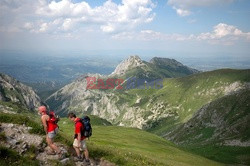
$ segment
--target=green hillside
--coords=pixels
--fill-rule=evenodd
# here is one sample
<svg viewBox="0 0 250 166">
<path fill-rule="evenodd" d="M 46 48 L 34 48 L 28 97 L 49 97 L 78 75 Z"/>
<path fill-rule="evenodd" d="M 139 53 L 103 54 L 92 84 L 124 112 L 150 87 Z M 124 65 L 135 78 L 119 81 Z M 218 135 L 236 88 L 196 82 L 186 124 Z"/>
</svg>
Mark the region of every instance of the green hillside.
<svg viewBox="0 0 250 166">
<path fill-rule="evenodd" d="M 223 144 L 227 144 L 226 141 L 234 139 L 243 142 L 250 140 L 250 130 L 249 126 L 250 122 L 248 121 L 250 118 L 250 89 L 246 90 L 243 90 L 233 94 L 225 96 L 214 101 L 206 105 L 196 112 L 194 116 L 187 122 L 181 125 L 168 135 L 174 142 L 179 143 L 186 145 L 189 144 L 193 145 L 206 144 L 217 144 L 221 143 Z M 197 137 L 198 134 L 201 137 Z"/>
<path fill-rule="evenodd" d="M 143 165 L 147 166 L 152 165 L 174 165 L 178 166 L 181 165 L 185 166 L 192 165 L 223 165 L 221 164 L 176 148 L 173 144 L 160 137 L 138 129 L 101 125 L 102 119 L 95 117 L 90 117 L 93 125 L 93 136 L 87 142 L 91 158 L 98 159 L 102 158 L 110 161 L 118 165 Z M 38 162 L 34 161 L 34 155 L 37 151 L 37 149 L 30 149 L 27 153 L 20 155 L 13 150 L 0 146 L 0 155 L 1 163 L 4 164 L 8 163 L 11 165 L 19 164 L 20 165 L 38 165 Z M 23 124 L 32 127 L 31 133 L 38 134 L 43 134 L 44 133 L 38 117 L 24 114 L 12 114 L 0 113 L 0 122 L 8 123 Z M 59 134 L 56 138 L 56 142 L 66 143 L 70 147 L 73 141 L 74 123 L 63 117 L 59 122 L 60 130 Z M 0 139 L 5 139 L 4 133 L 0 133 Z"/>
<path fill-rule="evenodd" d="M 229 164 L 243 164 L 250 165 L 250 131 L 249 127 L 250 111 L 250 89 L 247 90 L 241 90 L 232 94 L 225 96 L 214 101 L 206 105 L 196 112 L 194 116 L 187 122 L 181 125 L 170 133 L 167 137 L 172 141 L 188 150 L 204 156 L 213 160 L 214 160 Z"/>
<path fill-rule="evenodd" d="M 158 110 L 159 117 L 161 115 L 168 114 L 168 116 L 162 118 L 156 118 L 156 120 L 149 120 L 148 123 L 149 125 L 145 127 L 150 131 L 159 135 L 163 135 L 172 128 L 179 124 L 183 123 L 189 120 L 196 111 L 206 104 L 225 95 L 225 93 L 235 90 L 234 85 L 239 87 L 243 86 L 244 82 L 250 82 L 250 70 L 239 70 L 223 69 L 214 71 L 201 73 L 184 77 L 178 78 L 169 79 L 165 79 L 163 88 L 158 90 L 152 89 L 147 89 L 141 90 L 137 89 L 133 90 L 129 90 L 125 95 L 117 93 L 120 98 L 120 102 L 129 103 L 129 106 L 136 106 L 141 108 L 145 108 L 147 111 L 144 112 L 145 118 L 146 118 L 153 114 L 151 110 L 155 107 L 161 107 Z M 142 99 L 140 103 L 134 104 L 139 95 Z"/>
<path fill-rule="evenodd" d="M 93 157 L 104 158 L 119 165 L 184 165 L 220 165 L 220 164 L 193 154 L 180 150 L 174 146 L 175 145 L 166 140 L 153 134 L 137 129 L 132 128 L 128 128 L 113 126 L 97 126 L 93 125 L 93 136 L 87 142 L 89 148 L 90 154 Z M 71 141 L 74 130 L 74 123 L 66 119 L 62 119 L 59 124 L 60 125 L 61 135 Z"/>
</svg>

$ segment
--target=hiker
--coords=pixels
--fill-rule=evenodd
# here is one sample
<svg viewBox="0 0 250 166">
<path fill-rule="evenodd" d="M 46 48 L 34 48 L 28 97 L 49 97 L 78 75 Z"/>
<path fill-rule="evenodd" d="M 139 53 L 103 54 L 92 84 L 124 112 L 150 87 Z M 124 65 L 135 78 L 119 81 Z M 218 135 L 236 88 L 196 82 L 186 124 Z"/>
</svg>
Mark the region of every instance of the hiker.
<svg viewBox="0 0 250 166">
<path fill-rule="evenodd" d="M 54 140 L 53 140 L 56 135 L 58 131 L 58 126 L 54 120 L 47 114 L 47 108 L 44 106 L 40 106 L 39 108 L 39 112 L 41 116 L 41 120 L 44 128 L 44 130 L 46 134 L 46 141 L 49 146 L 50 147 L 52 151 L 48 151 L 47 154 L 50 155 L 54 155 L 58 154 L 60 159 L 61 157 L 62 159 L 62 150 L 61 150 L 54 144 Z"/>
<path fill-rule="evenodd" d="M 86 163 L 90 163 L 89 157 L 89 153 L 86 144 L 86 140 L 85 142 L 86 137 L 81 134 L 84 128 L 83 123 L 82 123 L 80 118 L 76 117 L 77 116 L 73 113 L 69 113 L 68 115 L 69 119 L 75 123 L 75 134 L 74 139 L 73 146 L 76 152 L 77 156 L 76 160 L 78 161 L 85 161 Z M 83 160 L 82 156 L 81 155 L 81 151 L 84 151 L 85 160 Z"/>
</svg>

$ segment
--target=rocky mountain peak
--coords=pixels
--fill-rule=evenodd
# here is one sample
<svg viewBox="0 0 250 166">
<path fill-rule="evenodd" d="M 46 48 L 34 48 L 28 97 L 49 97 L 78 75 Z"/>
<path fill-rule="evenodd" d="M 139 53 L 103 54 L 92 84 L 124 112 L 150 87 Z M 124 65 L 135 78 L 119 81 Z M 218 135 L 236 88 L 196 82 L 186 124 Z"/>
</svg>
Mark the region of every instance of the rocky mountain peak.
<svg viewBox="0 0 250 166">
<path fill-rule="evenodd" d="M 0 101 L 6 101 L 6 102 L 10 101 L 21 104 L 27 108 L 28 109 L 33 110 L 40 106 L 42 102 L 38 95 L 34 92 L 32 88 L 23 84 L 17 80 L 7 75 L 0 73 Z"/>
<path fill-rule="evenodd" d="M 141 60 L 139 56 L 135 55 L 133 56 L 131 56 L 127 59 L 122 61 L 111 74 L 112 75 L 124 75 L 128 70 L 136 67 L 145 65 L 145 63 Z"/>
</svg>

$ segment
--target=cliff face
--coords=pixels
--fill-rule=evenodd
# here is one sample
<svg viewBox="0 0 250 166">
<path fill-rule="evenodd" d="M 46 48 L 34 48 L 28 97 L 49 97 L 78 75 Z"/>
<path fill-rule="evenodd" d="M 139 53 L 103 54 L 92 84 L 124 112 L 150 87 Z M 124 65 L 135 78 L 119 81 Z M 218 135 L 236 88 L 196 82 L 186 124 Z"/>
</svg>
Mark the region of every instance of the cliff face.
<svg viewBox="0 0 250 166">
<path fill-rule="evenodd" d="M 20 104 L 24 106 L 28 109 L 30 110 L 34 110 L 41 105 L 42 102 L 41 101 L 38 95 L 34 92 L 32 88 L 25 85 L 21 83 L 15 79 L 7 75 L 0 73 L 0 101 L 4 101 L 7 102 L 9 101 Z"/>
</svg>

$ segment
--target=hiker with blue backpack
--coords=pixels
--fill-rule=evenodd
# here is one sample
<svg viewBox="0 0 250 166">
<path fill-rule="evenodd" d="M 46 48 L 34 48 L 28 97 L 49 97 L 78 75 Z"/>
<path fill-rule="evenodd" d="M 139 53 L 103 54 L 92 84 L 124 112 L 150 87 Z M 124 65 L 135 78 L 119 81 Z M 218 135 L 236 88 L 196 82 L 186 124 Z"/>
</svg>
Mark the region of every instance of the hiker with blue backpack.
<svg viewBox="0 0 250 166">
<path fill-rule="evenodd" d="M 75 134 L 74 139 L 73 146 L 76 152 L 77 156 L 78 157 L 74 159 L 77 161 L 83 161 L 87 163 L 88 164 L 90 164 L 89 155 L 89 154 L 86 143 L 85 139 L 90 137 L 92 134 L 92 129 L 90 123 L 90 118 L 87 116 L 86 116 L 83 118 L 82 119 L 77 117 L 76 116 L 74 113 L 69 113 L 68 116 L 69 119 L 75 123 Z M 81 151 L 85 151 L 84 152 L 85 159 L 84 160 L 82 154 L 81 156 Z"/>
</svg>

